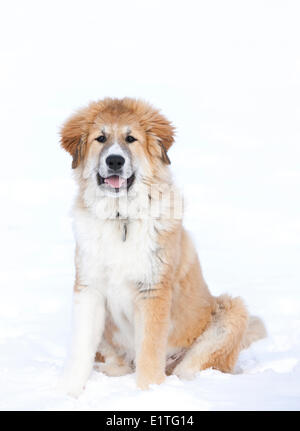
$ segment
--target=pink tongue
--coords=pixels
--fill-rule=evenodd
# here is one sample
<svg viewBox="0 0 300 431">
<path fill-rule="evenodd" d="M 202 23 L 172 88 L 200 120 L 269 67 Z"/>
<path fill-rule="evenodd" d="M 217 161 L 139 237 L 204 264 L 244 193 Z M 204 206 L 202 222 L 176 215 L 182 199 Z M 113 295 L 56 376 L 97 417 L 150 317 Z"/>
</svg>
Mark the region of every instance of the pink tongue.
<svg viewBox="0 0 300 431">
<path fill-rule="evenodd" d="M 125 183 L 125 179 L 120 177 L 116 175 L 109 177 L 104 180 L 106 184 L 107 184 L 114 188 L 119 188 Z"/>
</svg>

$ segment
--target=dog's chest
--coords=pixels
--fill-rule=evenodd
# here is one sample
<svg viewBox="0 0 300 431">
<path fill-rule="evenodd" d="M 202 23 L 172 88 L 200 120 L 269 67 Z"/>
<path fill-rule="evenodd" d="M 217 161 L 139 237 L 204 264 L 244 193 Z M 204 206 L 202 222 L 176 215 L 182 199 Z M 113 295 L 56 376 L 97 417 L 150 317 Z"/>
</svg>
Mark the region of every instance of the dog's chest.
<svg viewBox="0 0 300 431">
<path fill-rule="evenodd" d="M 124 220 L 118 221 L 110 221 L 103 227 L 101 237 L 101 265 L 107 277 L 109 284 L 117 282 L 148 283 L 152 283 L 155 270 L 155 252 L 157 247 L 155 235 L 153 227 L 153 223 L 142 220 L 129 222 Z"/>
<path fill-rule="evenodd" d="M 102 220 L 98 220 L 83 213 L 76 215 L 74 222 L 75 230 L 75 234 L 78 246 L 78 270 L 83 283 L 90 284 L 98 283 L 102 284 L 100 287 L 104 294 L 110 285 L 141 284 L 152 284 L 158 271 L 158 264 L 157 253 L 158 247 L 155 220 L 150 218 L 134 220 L 120 219 Z"/>
</svg>

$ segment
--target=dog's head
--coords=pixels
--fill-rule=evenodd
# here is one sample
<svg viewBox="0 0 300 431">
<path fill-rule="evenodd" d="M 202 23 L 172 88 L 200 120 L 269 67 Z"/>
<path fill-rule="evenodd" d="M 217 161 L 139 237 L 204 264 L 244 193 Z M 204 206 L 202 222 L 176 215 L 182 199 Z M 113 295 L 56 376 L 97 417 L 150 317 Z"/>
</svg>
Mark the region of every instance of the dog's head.
<svg viewBox="0 0 300 431">
<path fill-rule="evenodd" d="M 133 99 L 107 99 L 92 103 L 87 107 L 80 110 L 67 120 L 61 131 L 61 145 L 73 156 L 72 168 L 77 170 L 82 178 L 94 181 L 107 195 L 118 196 L 122 193 L 126 193 L 137 181 L 148 181 L 155 176 L 160 176 L 170 162 L 167 152 L 174 140 L 174 128 L 166 118 L 157 110 L 145 102 Z"/>
</svg>

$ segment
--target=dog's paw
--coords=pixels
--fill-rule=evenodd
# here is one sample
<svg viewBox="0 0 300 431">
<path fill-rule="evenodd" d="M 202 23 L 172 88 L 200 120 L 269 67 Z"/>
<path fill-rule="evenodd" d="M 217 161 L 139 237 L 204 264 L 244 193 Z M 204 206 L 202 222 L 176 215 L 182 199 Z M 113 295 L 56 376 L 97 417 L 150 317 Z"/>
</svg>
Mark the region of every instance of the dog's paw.
<svg viewBox="0 0 300 431">
<path fill-rule="evenodd" d="M 179 379 L 186 380 L 192 380 L 195 378 L 195 374 L 197 374 L 191 368 L 181 363 L 179 363 L 174 369 L 172 374 L 176 375 Z"/>
<path fill-rule="evenodd" d="M 126 365 L 120 365 L 113 363 L 107 363 L 109 364 L 103 363 L 97 363 L 94 367 L 94 369 L 105 374 L 109 376 L 115 377 L 122 376 L 132 373 L 132 368 Z"/>
<path fill-rule="evenodd" d="M 78 398 L 79 396 L 83 391 L 85 387 L 86 380 L 84 379 L 78 379 L 75 374 L 75 376 L 71 376 L 73 375 L 69 373 L 64 373 L 59 379 L 57 385 L 57 390 L 62 393 L 71 396 L 75 398 Z"/>
<path fill-rule="evenodd" d="M 161 373 L 154 376 L 145 374 L 141 374 L 139 373 L 138 372 L 136 382 L 139 389 L 145 390 L 149 389 L 149 385 L 154 384 L 162 384 L 166 377 L 165 374 L 161 374 Z"/>
</svg>

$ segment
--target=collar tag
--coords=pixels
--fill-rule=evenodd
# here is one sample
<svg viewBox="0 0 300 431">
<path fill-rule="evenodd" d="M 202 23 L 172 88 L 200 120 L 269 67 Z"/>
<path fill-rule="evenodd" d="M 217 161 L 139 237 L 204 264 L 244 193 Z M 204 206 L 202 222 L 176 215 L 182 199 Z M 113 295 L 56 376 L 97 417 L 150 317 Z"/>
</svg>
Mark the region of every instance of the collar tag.
<svg viewBox="0 0 300 431">
<path fill-rule="evenodd" d="M 122 238 L 123 242 L 125 242 L 127 238 L 127 223 L 124 223 L 123 226 L 123 233 Z"/>
</svg>

